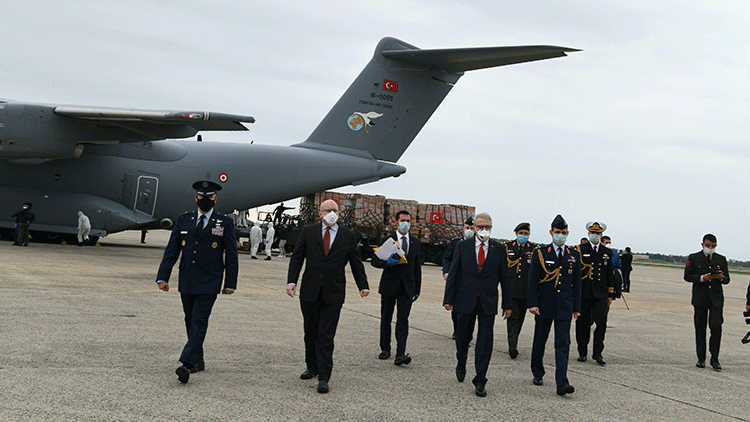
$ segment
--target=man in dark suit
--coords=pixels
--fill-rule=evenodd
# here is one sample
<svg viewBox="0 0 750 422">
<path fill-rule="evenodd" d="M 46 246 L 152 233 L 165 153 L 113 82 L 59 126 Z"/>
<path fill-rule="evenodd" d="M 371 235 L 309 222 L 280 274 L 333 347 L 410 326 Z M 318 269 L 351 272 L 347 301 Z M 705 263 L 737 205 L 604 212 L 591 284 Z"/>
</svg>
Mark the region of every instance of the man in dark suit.
<svg viewBox="0 0 750 422">
<path fill-rule="evenodd" d="M 445 290 L 444 307 L 449 311 L 455 309 L 458 314 L 458 327 L 456 335 L 457 360 L 456 375 L 459 382 L 463 382 L 466 374 L 466 361 L 475 323 L 478 318 L 479 323 L 475 354 L 476 375 L 472 381 L 475 386 L 475 394 L 481 398 L 487 395 L 485 387 L 487 380 L 486 375 L 491 357 L 493 344 L 494 321 L 498 311 L 498 286 L 501 286 L 503 315 L 504 320 L 511 315 L 511 302 L 507 287 L 507 278 L 505 250 L 500 243 L 490 239 L 490 232 L 492 228 L 492 220 L 489 214 L 482 213 L 475 216 L 476 237 L 459 242 L 453 258 Z"/>
<path fill-rule="evenodd" d="M 622 267 L 623 285 L 622 291 L 630 293 L 630 274 L 632 271 L 632 265 L 633 255 L 630 247 L 626 247 L 625 249 L 626 253 L 621 256 Z"/>
<path fill-rule="evenodd" d="M 332 200 L 326 200 L 319 206 L 319 216 L 323 222 L 305 226 L 300 233 L 289 263 L 287 293 L 291 298 L 295 295 L 297 282 L 304 262 L 306 261 L 300 292 L 300 303 L 304 321 L 304 337 L 306 370 L 300 375 L 300 379 L 310 379 L 317 375 L 318 380 L 317 392 L 322 393 L 329 393 L 329 382 L 333 364 L 332 357 L 334 338 L 345 295 L 345 265 L 349 264 L 362 298 L 369 294 L 369 288 L 365 271 L 355 233 L 351 230 L 338 224 L 338 204 Z"/>
<path fill-rule="evenodd" d="M 469 216 L 465 221 L 463 227 L 464 233 L 462 237 L 451 240 L 444 253 L 443 258 L 443 266 L 442 270 L 444 279 L 447 281 L 449 271 L 452 260 L 457 244 L 462 240 L 475 237 L 473 228 L 474 224 L 474 220 L 472 216 Z M 454 341 L 456 337 L 457 321 L 457 313 L 455 311 L 451 311 L 451 316 L 453 324 L 453 329 L 452 338 Z"/>
<path fill-rule="evenodd" d="M 710 364 L 715 371 L 723 370 L 718 360 L 722 331 L 724 298 L 722 285 L 728 284 L 730 280 L 726 257 L 714 252 L 718 242 L 714 234 L 706 234 L 703 238 L 702 246 L 704 250 L 689 255 L 684 272 L 684 280 L 693 284 L 691 303 L 694 307 L 694 322 L 696 337 L 696 348 L 698 360 L 696 366 L 700 368 L 705 368 L 706 348 L 706 325 L 710 328 L 709 348 L 711 355 Z"/>
<path fill-rule="evenodd" d="M 15 227 L 17 231 L 15 241 L 13 245 L 23 246 L 28 247 L 30 237 L 29 232 L 29 225 L 35 221 L 35 214 L 29 210 L 32 206 L 31 202 L 22 203 L 22 209 L 9 217 L 11 218 L 15 218 L 16 222 Z"/>
<path fill-rule="evenodd" d="M 381 295 L 380 354 L 379 359 L 388 359 L 391 355 L 391 323 L 395 307 L 398 307 L 395 335 L 397 346 L 394 364 L 398 366 L 411 363 L 411 357 L 405 353 L 409 325 L 408 320 L 412 304 L 419 297 L 421 286 L 421 266 L 419 259 L 420 241 L 409 235 L 411 216 L 407 210 L 400 210 L 395 217 L 398 225 L 397 232 L 380 240 L 381 245 L 390 237 L 400 244 L 401 249 L 405 252 L 406 263 L 400 263 L 400 257 L 395 253 L 385 261 L 373 255 L 371 263 L 374 267 L 383 269 L 378 291 Z"/>
<path fill-rule="evenodd" d="M 179 287 L 185 318 L 188 340 L 179 359 L 182 364 L 176 371 L 180 382 L 187 384 L 190 374 L 204 370 L 203 343 L 206 335 L 209 317 L 218 294 L 232 294 L 236 289 L 238 273 L 238 254 L 233 219 L 214 210 L 214 205 L 217 201 L 216 192 L 220 191 L 222 186 L 210 181 L 198 181 L 192 185 L 196 192 L 196 200 L 198 210 L 181 214 L 178 218 L 164 252 L 163 258 L 158 270 L 157 281 L 160 290 L 169 291 L 169 281 L 172 269 L 181 253 L 179 277 Z"/>
<path fill-rule="evenodd" d="M 595 323 L 592 358 L 600 365 L 605 366 L 606 362 L 602 356 L 606 329 L 608 310 L 611 303 L 616 294 L 612 253 L 610 249 L 600 244 L 602 234 L 606 229 L 606 225 L 600 222 L 593 221 L 586 224 L 589 242 L 575 247 L 579 253 L 582 270 L 582 292 L 581 315 L 576 321 L 576 338 L 579 356 L 578 361 L 584 363 L 587 359 L 587 351 L 591 333 L 591 327 Z"/>
<path fill-rule="evenodd" d="M 528 300 L 529 312 L 535 315 L 535 324 L 531 363 L 534 385 L 543 385 L 543 377 L 545 373 L 543 365 L 543 357 L 546 343 L 553 321 L 555 326 L 554 336 L 557 395 L 571 394 L 576 390 L 570 385 L 567 376 L 567 369 L 569 357 L 571 318 L 579 318 L 581 307 L 581 266 L 578 251 L 565 246 L 569 228 L 560 214 L 551 223 L 552 243 L 546 246 L 539 246 L 533 253 L 528 282 Z"/>
<path fill-rule="evenodd" d="M 507 320 L 507 330 L 509 350 L 509 354 L 512 359 L 516 359 L 518 355 L 517 345 L 519 336 L 525 317 L 527 306 L 527 290 L 529 269 L 531 262 L 531 254 L 538 245 L 529 241 L 530 231 L 530 223 L 524 222 L 517 225 L 515 229 L 516 239 L 504 244 L 506 255 L 510 294 L 512 302 L 511 315 Z"/>
</svg>

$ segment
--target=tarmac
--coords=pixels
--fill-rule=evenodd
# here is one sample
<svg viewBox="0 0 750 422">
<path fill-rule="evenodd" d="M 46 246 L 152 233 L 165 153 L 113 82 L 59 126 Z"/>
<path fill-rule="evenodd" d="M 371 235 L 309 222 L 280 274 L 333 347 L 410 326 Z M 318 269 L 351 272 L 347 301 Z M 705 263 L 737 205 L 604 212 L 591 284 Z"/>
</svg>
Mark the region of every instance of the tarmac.
<svg viewBox="0 0 750 422">
<path fill-rule="evenodd" d="M 24 248 L 0 241 L 0 421 L 277 421 L 300 420 L 414 421 L 553 420 L 603 421 L 723 421 L 750 420 L 750 346 L 739 341 L 750 328 L 743 321 L 748 276 L 735 276 L 726 288 L 721 359 L 724 372 L 696 368 L 690 285 L 682 280 L 682 269 L 636 266 L 632 274 L 632 293 L 624 294 L 630 309 L 619 299 L 610 309 L 604 352 L 607 366 L 577 362 L 573 328 L 568 376 L 576 393 L 562 397 L 555 395 L 553 339 L 548 340 L 545 361 L 547 372 L 543 386 L 532 385 L 530 358 L 534 319 L 527 315 L 519 341 L 520 356 L 513 361 L 508 356 L 506 324 L 496 319 L 494 350 L 488 374 L 487 397 L 476 397 L 470 380 L 474 373 L 471 350 L 466 381 L 459 384 L 455 377 L 455 353 L 450 316 L 441 306 L 444 284 L 439 266 L 424 265 L 422 294 L 412 309 L 407 351 L 414 360 L 407 366 L 395 367 L 393 360 L 379 361 L 380 302 L 377 287 L 380 271 L 365 263 L 373 294 L 362 300 L 348 271 L 348 293 L 335 340 L 334 363 L 329 395 L 316 393 L 316 380 L 299 380 L 299 374 L 305 369 L 302 324 L 299 300 L 285 295 L 288 258 L 250 260 L 250 253 L 240 252 L 240 278 L 235 295 L 218 297 L 212 314 L 205 346 L 206 371 L 191 375 L 189 383 L 181 384 L 174 373 L 186 337 L 175 268 L 170 292 L 159 292 L 154 280 L 169 232 L 151 231 L 144 245 L 139 243 L 141 232 L 133 231 L 102 237 L 99 248 L 33 243 Z"/>
</svg>

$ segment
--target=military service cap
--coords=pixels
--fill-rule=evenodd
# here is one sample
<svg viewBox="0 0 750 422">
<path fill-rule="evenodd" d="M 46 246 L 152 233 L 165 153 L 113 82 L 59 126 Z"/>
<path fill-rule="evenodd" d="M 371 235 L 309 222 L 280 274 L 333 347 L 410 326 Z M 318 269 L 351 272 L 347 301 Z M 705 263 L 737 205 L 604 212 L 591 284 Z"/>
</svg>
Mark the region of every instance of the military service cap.
<svg viewBox="0 0 750 422">
<path fill-rule="evenodd" d="M 526 230 L 530 231 L 530 223 L 526 222 L 521 222 L 523 223 L 520 223 L 515 227 L 514 232 L 517 232 L 521 230 Z"/>
<path fill-rule="evenodd" d="M 223 188 L 220 185 L 214 182 L 210 181 L 202 180 L 204 181 L 197 181 L 191 186 L 196 190 L 196 194 L 202 196 L 210 196 L 215 194 Z"/>
<path fill-rule="evenodd" d="M 555 218 L 551 224 L 551 228 L 554 229 L 566 230 L 568 228 L 568 224 L 567 223 L 562 216 L 558 214 Z"/>
<path fill-rule="evenodd" d="M 603 233 L 606 229 L 607 228 L 606 224 L 596 221 L 591 221 L 586 224 L 586 228 L 589 232 L 596 233 Z"/>
<path fill-rule="evenodd" d="M 464 224 L 467 225 L 471 226 L 474 225 L 474 220 L 473 216 L 469 216 L 465 221 Z"/>
</svg>

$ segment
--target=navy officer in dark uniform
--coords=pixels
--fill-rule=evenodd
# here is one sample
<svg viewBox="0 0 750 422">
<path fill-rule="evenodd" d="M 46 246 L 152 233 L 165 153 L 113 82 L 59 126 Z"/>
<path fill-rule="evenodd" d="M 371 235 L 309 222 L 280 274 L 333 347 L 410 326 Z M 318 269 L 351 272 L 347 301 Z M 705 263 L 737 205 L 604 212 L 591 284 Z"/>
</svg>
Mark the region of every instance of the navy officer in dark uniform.
<svg viewBox="0 0 750 422">
<path fill-rule="evenodd" d="M 529 241 L 530 231 L 530 223 L 522 222 L 515 227 L 516 240 L 509 241 L 505 243 L 510 292 L 512 301 L 512 310 L 511 315 L 507 320 L 507 326 L 509 354 L 512 359 L 516 359 L 518 355 L 517 345 L 519 336 L 525 317 L 527 306 L 527 290 L 529 269 L 531 262 L 531 255 L 537 245 Z"/>
<path fill-rule="evenodd" d="M 569 356 L 571 319 L 579 317 L 581 308 L 581 267 L 578 251 L 565 246 L 568 233 L 567 223 L 560 214 L 551 223 L 552 243 L 546 246 L 540 246 L 533 252 L 528 281 L 528 300 L 529 312 L 535 315 L 535 325 L 531 364 L 534 385 L 543 385 L 543 377 L 545 373 L 543 365 L 543 357 L 546 343 L 553 321 L 555 326 L 554 338 L 557 394 L 562 395 L 573 393 L 576 389 L 568 383 L 567 370 Z"/>
<path fill-rule="evenodd" d="M 217 199 L 216 194 L 222 186 L 210 181 L 198 181 L 192 185 L 196 192 L 195 199 L 199 210 L 182 213 L 178 218 L 166 247 L 162 261 L 159 267 L 157 278 L 158 287 L 165 292 L 169 290 L 169 280 L 173 267 L 181 253 L 179 280 L 179 287 L 185 318 L 188 340 L 179 359 L 182 364 L 176 371 L 180 382 L 187 383 L 191 374 L 205 369 L 203 345 L 212 308 L 219 293 L 232 294 L 236 289 L 238 273 L 238 253 L 233 220 L 229 217 L 213 210 Z"/>
<path fill-rule="evenodd" d="M 609 306 L 616 295 L 612 251 L 601 243 L 601 237 L 607 226 L 601 222 L 593 221 L 586 224 L 589 242 L 576 246 L 580 256 L 582 276 L 582 292 L 581 315 L 576 322 L 576 339 L 579 353 L 578 362 L 585 362 L 587 358 L 587 351 L 590 338 L 592 325 L 597 324 L 594 332 L 592 357 L 598 364 L 603 366 L 607 362 L 602 358 Z"/>
</svg>

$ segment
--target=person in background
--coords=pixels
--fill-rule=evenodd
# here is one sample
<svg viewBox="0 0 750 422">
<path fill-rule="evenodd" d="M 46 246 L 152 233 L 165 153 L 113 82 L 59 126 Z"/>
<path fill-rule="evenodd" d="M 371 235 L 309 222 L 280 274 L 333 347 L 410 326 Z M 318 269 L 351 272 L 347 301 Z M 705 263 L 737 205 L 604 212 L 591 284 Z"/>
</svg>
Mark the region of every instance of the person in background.
<svg viewBox="0 0 750 422">
<path fill-rule="evenodd" d="M 469 216 L 465 221 L 463 227 L 463 236 L 460 238 L 454 239 L 450 242 L 445 251 L 443 257 L 443 265 L 442 269 L 444 280 L 447 280 L 452 260 L 457 244 L 462 240 L 473 238 L 475 233 L 474 230 L 474 221 L 472 216 Z M 451 315 L 453 326 L 453 331 L 451 337 L 454 341 L 456 337 L 457 321 L 457 314 L 454 309 L 451 313 Z"/>
<path fill-rule="evenodd" d="M 272 222 L 268 222 L 268 227 L 266 233 L 264 244 L 265 250 L 267 257 L 264 259 L 267 261 L 271 260 L 271 252 L 275 234 L 275 230 Z"/>
<path fill-rule="evenodd" d="M 532 252 L 538 245 L 529 241 L 530 231 L 530 223 L 524 222 L 517 225 L 514 230 L 517 239 L 507 242 L 503 245 L 506 251 L 509 286 L 512 303 L 512 310 L 511 315 L 507 320 L 507 331 L 510 359 L 516 359 L 518 355 L 517 344 L 527 310 L 527 291 L 529 270 Z"/>
<path fill-rule="evenodd" d="M 283 258 L 285 257 L 285 246 L 287 242 L 288 230 L 288 225 L 285 223 L 278 226 L 277 233 L 279 239 L 279 243 L 278 245 L 279 249 L 279 253 L 278 257 Z"/>
<path fill-rule="evenodd" d="M 251 245 L 251 259 L 258 259 L 256 255 L 260 244 L 262 240 L 262 231 L 260 227 L 260 222 L 254 222 L 250 221 L 251 227 L 249 234 Z"/>
<path fill-rule="evenodd" d="M 623 286 L 622 292 L 630 292 L 630 275 L 632 271 L 632 267 L 633 255 L 630 247 L 625 247 L 625 253 L 621 257 L 622 264 Z"/>
<path fill-rule="evenodd" d="M 78 232 L 77 236 L 78 240 L 78 246 L 82 246 L 89 241 L 89 234 L 91 229 L 91 225 L 90 220 L 82 211 L 78 211 Z"/>
<path fill-rule="evenodd" d="M 15 226 L 17 230 L 16 239 L 13 245 L 28 247 L 28 244 L 30 239 L 29 230 L 30 224 L 35 221 L 35 214 L 29 210 L 32 206 L 31 202 L 22 203 L 22 209 L 9 217 L 12 219 L 15 218 L 16 222 Z"/>
</svg>

